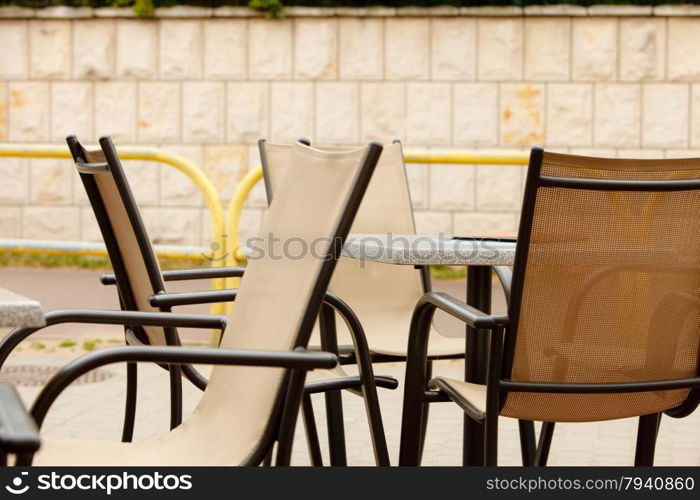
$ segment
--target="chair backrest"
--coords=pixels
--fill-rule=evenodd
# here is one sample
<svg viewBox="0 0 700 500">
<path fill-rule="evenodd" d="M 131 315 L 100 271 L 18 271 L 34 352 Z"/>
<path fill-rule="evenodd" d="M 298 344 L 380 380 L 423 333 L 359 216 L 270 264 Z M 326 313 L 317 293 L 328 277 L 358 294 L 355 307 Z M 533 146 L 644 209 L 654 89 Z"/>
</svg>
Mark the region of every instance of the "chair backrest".
<svg viewBox="0 0 700 500">
<path fill-rule="evenodd" d="M 114 145 L 108 136 L 102 137 L 99 142 L 103 151 L 88 151 L 83 147 L 75 136 L 68 136 L 67 142 L 98 223 L 115 274 L 122 307 L 126 310 L 151 311 L 162 310 L 149 305 L 148 298 L 152 295 L 165 290 L 159 265 Z M 165 345 L 165 333 L 162 327 L 131 327 L 140 340 L 155 345 Z"/>
<path fill-rule="evenodd" d="M 394 266 L 368 261 L 362 262 L 355 259 L 341 258 L 331 281 L 331 290 L 349 304 L 362 319 L 362 312 L 370 308 L 390 315 L 392 310 L 412 310 L 418 298 L 424 292 L 420 274 L 410 266 Z M 391 233 L 395 235 L 416 234 L 410 194 L 401 144 L 396 141 L 385 147 L 351 229 L 352 234 Z M 272 200 L 278 184 L 283 177 L 292 145 L 271 143 L 261 139 L 259 144 L 268 203 Z M 347 151 L 347 147 L 316 146 L 321 149 L 331 151 Z M 368 330 L 367 334 L 371 346 L 372 330 Z"/>
<path fill-rule="evenodd" d="M 517 381 L 576 383 L 626 383 L 693 377 L 697 375 L 700 331 L 700 159 L 649 160 L 607 159 L 550 153 L 534 147 L 531 157 L 519 230 L 509 313 L 512 326 L 505 343 L 504 377 Z M 545 421 L 584 421 L 613 419 L 654 413 L 698 404 L 697 394 L 689 390 L 662 391 L 616 394 L 575 394 L 507 393 L 501 414 Z"/>
<path fill-rule="evenodd" d="M 249 256 L 246 269 L 221 347 L 227 349 L 289 350 L 307 344 L 337 260 L 382 149 L 381 145 L 372 142 L 368 147 L 342 152 L 323 152 L 297 143 L 289 156 L 289 165 L 263 221 L 261 232 L 265 250 Z M 231 431 L 236 433 L 253 447 L 274 423 L 270 416 L 278 412 L 284 371 L 280 369 L 239 367 L 215 367 L 201 403 L 195 414 L 207 412 L 216 424 L 209 423 L 217 449 L 224 447 L 225 435 Z M 224 405 L 214 412 L 212 406 Z M 212 450 L 207 446 L 207 453 L 220 453 Z"/>
<path fill-rule="evenodd" d="M 298 144 L 286 159 L 290 164 L 275 201 L 266 214 L 261 231 L 261 238 L 272 246 L 263 245 L 265 252 L 250 257 L 220 349 L 287 350 L 306 345 L 340 252 L 382 150 L 381 144 L 373 143 L 367 147 L 341 152 L 324 152 Z M 196 442 L 185 443 L 192 463 L 211 464 L 231 463 L 231 456 L 237 456 L 242 442 L 250 462 L 257 462 L 270 445 L 282 407 L 284 373 L 283 369 L 217 366 L 213 369 L 203 397 L 190 418 L 174 432 L 179 436 L 195 436 Z M 133 289 L 138 286 L 151 288 L 138 296 L 146 297 L 163 289 L 161 274 L 113 144 L 106 136 L 99 141 L 103 152 L 87 152 L 74 137 L 69 137 L 68 142 L 106 242 L 118 282 L 126 284 L 119 290 L 125 307 L 142 310 L 153 309 L 147 304 L 142 308 Z M 179 433 L 184 426 L 197 429 L 194 433 Z M 314 251 L 304 253 L 300 249 L 313 247 Z M 172 452 L 182 453 L 181 448 Z"/>
</svg>

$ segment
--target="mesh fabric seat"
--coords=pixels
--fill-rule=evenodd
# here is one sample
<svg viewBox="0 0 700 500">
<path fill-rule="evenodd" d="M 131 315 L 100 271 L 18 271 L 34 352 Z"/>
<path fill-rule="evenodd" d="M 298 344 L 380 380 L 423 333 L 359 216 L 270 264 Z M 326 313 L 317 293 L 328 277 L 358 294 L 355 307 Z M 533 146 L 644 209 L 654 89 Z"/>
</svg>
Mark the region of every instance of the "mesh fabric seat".
<svg viewBox="0 0 700 500">
<path fill-rule="evenodd" d="M 123 307 L 128 310 L 155 311 L 161 310 L 151 306 L 148 301 L 148 297 L 165 291 L 165 286 L 160 272 L 160 267 L 151 243 L 146 237 L 145 227 L 138 211 L 131 191 L 120 163 L 113 162 L 108 168 L 104 151 L 90 151 L 83 148 L 74 137 L 69 137 L 68 141 L 75 160 L 104 166 L 79 168 L 80 177 L 96 216 L 97 221 L 104 239 L 110 240 L 106 246 L 113 266 L 118 277 L 118 287 Z M 133 331 L 142 342 L 154 345 L 167 345 L 166 334 L 164 328 L 148 326 L 142 328 L 134 327 Z"/>
<path fill-rule="evenodd" d="M 409 266 L 392 266 L 376 262 L 341 258 L 331 283 L 331 290 L 347 303 L 362 323 L 373 362 L 405 360 L 407 345 L 407 336 L 413 307 L 424 291 L 430 289 L 430 273 L 425 267 L 418 271 Z M 401 145 L 396 141 L 385 147 L 351 230 L 354 234 L 389 233 L 397 235 L 410 235 L 415 233 L 412 205 Z M 271 143 L 261 139 L 259 145 L 268 202 L 273 200 L 278 184 L 284 176 L 292 145 Z M 432 327 L 428 352 L 431 359 L 464 357 L 466 339 L 444 336 Z M 343 440 L 342 410 L 339 395 L 331 395 L 326 399 L 329 427 L 329 441 L 332 461 L 335 455 L 334 450 L 343 448 L 334 444 Z M 336 325 L 333 316 L 324 315 L 315 329 L 311 344 L 324 345 L 320 325 L 335 333 L 339 346 L 348 345 L 349 333 L 344 323 Z M 323 146 L 322 149 L 330 151 L 344 151 L 347 147 Z M 305 421 L 312 419 L 305 412 Z"/>
<path fill-rule="evenodd" d="M 372 353 L 402 358 L 406 356 L 407 334 L 413 307 L 424 291 L 420 274 L 410 266 L 394 266 L 375 262 L 341 258 L 331 282 L 331 290 L 349 304 L 361 321 L 367 334 L 370 349 Z M 410 195 L 401 146 L 399 141 L 385 147 L 351 230 L 355 234 L 391 233 L 395 235 L 416 234 Z M 268 200 L 272 200 L 278 184 L 283 177 L 292 145 L 261 141 L 260 146 Z M 465 338 L 446 337 L 433 327 L 428 351 L 431 358 L 464 356 Z M 344 325 L 340 324 L 338 330 L 338 344 L 348 344 L 349 334 Z M 334 147 L 322 147 L 327 150 L 342 150 L 348 148 Z M 319 343 L 317 330 L 311 343 Z"/>
<path fill-rule="evenodd" d="M 272 235 L 279 240 L 278 255 L 284 242 L 293 238 L 308 245 L 311 241 L 326 241 L 328 246 L 320 254 L 275 258 L 267 254 L 249 262 L 220 350 L 237 350 L 287 351 L 306 345 L 339 251 L 337 241 L 345 237 L 382 147 L 377 145 L 339 153 L 327 153 L 297 144 L 290 156 L 290 166 L 275 201 L 266 215 L 261 232 L 262 236 Z M 201 400 L 192 415 L 170 433 L 155 439 L 134 443 L 111 443 L 45 439 L 43 448 L 34 463 L 52 465 L 226 465 L 259 463 L 272 446 L 285 392 L 286 369 L 233 366 L 215 366 Z M 101 165 L 85 165 L 86 169 L 95 168 L 94 177 L 106 176 Z M 110 168 L 115 159 L 107 157 Z M 109 150 L 102 139 L 103 150 Z"/>
<path fill-rule="evenodd" d="M 693 411 L 698 404 L 698 386 L 700 332 L 700 159 L 654 160 L 605 159 L 544 152 L 535 147 L 531 157 L 513 273 L 513 285 L 501 357 L 501 327 L 495 324 L 491 342 L 492 362 L 503 368 L 497 372 L 490 371 L 489 386 L 478 386 L 440 377 L 430 382 L 430 387 L 445 392 L 476 420 L 485 420 L 495 441 L 496 415 L 548 422 L 589 422 L 668 413 L 679 417 Z M 677 381 L 665 386 L 662 381 Z"/>
</svg>

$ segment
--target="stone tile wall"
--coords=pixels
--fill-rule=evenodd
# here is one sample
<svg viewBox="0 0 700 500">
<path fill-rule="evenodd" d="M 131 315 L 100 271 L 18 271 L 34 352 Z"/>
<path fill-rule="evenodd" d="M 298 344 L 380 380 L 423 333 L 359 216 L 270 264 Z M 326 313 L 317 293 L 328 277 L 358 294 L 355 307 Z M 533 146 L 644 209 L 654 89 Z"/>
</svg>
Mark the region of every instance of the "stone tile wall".
<svg viewBox="0 0 700 500">
<path fill-rule="evenodd" d="M 47 17 L 0 16 L 0 142 L 60 143 L 66 134 L 75 133 L 86 142 L 94 142 L 102 134 L 110 134 L 118 145 L 150 145 L 176 152 L 200 165 L 218 188 L 226 205 L 237 182 L 258 162 L 256 142 L 259 137 L 288 142 L 304 135 L 317 142 L 344 144 L 401 138 L 406 148 L 465 149 L 525 149 L 536 142 L 560 151 L 627 157 L 700 156 L 700 19 L 683 10 L 634 11 L 558 9 L 545 10 L 518 11 L 508 17 L 509 9 L 484 11 L 481 15 L 439 15 L 439 10 L 397 16 L 395 11 L 328 16 L 310 9 L 305 16 L 270 21 L 255 17 L 193 17 L 197 11 L 179 11 L 183 17 L 162 16 L 152 20 L 102 16 L 81 18 L 72 13 Z M 524 168 L 507 166 L 408 165 L 419 232 L 463 232 L 515 230 L 523 185 Z M 97 240 L 99 235 L 75 172 L 68 162 L 42 159 L 0 159 L 0 237 Z M 209 240 L 208 213 L 195 186 L 183 175 L 168 166 L 145 162 L 126 162 L 129 174 L 153 239 L 167 244 L 206 244 Z M 244 236 L 256 232 L 266 203 L 260 185 L 249 201 L 242 222 Z"/>
</svg>

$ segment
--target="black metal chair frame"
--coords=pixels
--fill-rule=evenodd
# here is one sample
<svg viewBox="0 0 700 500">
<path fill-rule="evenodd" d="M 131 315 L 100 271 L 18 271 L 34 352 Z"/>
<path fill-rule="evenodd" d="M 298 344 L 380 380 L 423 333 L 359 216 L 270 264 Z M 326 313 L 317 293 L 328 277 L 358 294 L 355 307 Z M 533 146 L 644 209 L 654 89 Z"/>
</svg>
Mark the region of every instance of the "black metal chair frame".
<svg viewBox="0 0 700 500">
<path fill-rule="evenodd" d="M 136 362 L 154 362 L 170 370 L 171 408 L 171 428 L 180 424 L 182 417 L 182 374 L 203 391 L 207 380 L 192 367 L 192 363 L 225 364 L 246 364 L 294 368 L 283 385 L 285 398 L 278 398 L 280 426 L 268 425 L 276 432 L 268 432 L 259 449 L 264 449 L 264 454 L 257 453 L 251 459 L 249 465 L 268 463 L 274 440 L 278 438 L 277 465 L 288 465 L 293 430 L 304 393 L 305 369 L 337 367 L 337 355 L 330 353 L 302 353 L 303 356 L 318 356 L 304 359 L 306 365 L 297 359 L 300 353 L 281 353 L 271 361 L 268 354 L 258 356 L 242 351 L 222 351 L 214 349 L 187 349 L 180 346 L 176 327 L 206 328 L 224 330 L 227 318 L 219 316 L 173 314 L 168 306 L 158 306 L 162 312 L 139 312 L 127 279 L 125 269 L 112 228 L 94 182 L 89 173 L 95 170 L 108 170 L 112 173 L 126 207 L 128 216 L 133 225 L 154 291 L 152 299 L 169 297 L 164 290 L 163 280 L 196 279 L 231 276 L 231 267 L 164 272 L 162 276 L 112 141 L 107 135 L 99 140 L 107 162 L 90 164 L 84 160 L 85 152 L 75 136 L 68 136 L 67 140 L 101 228 L 115 274 L 101 278 L 104 284 L 117 284 L 122 311 L 69 310 L 47 313 L 47 326 L 68 322 L 124 325 L 127 343 L 136 344 L 123 348 L 109 348 L 82 357 L 60 370 L 47 385 L 37 399 L 31 412 L 39 425 L 55 397 L 73 380 L 85 372 L 105 364 L 122 361 L 127 363 L 127 397 L 122 441 L 130 441 L 133 435 L 136 403 Z M 305 349 L 342 247 L 382 150 L 382 145 L 373 141 L 368 147 L 348 198 L 309 300 L 309 306 L 303 316 L 296 342 L 298 349 Z M 0 367 L 19 343 L 41 328 L 21 328 L 13 331 L 0 342 Z M 390 464 L 382 424 L 380 419 L 370 423 L 377 461 L 381 466 Z M 373 400 L 378 409 L 378 402 L 371 363 L 364 362 L 357 386 L 361 386 L 366 401 Z M 168 347 L 157 347 L 145 344 L 143 326 L 164 327 Z M 360 348 L 367 343 L 358 321 L 351 317 L 347 320 L 354 328 L 355 340 Z M 348 308 L 341 301 L 330 298 L 336 308 L 342 311 Z M 310 389 L 316 392 L 328 389 L 315 383 Z M 234 268 L 233 275 L 238 274 L 238 268 Z"/>
<path fill-rule="evenodd" d="M 8 455 L 14 455 L 18 457 L 31 457 L 40 448 L 40 441 L 37 427 L 34 422 L 29 416 L 17 392 L 12 384 L 5 382 L 0 382 L 0 466 L 6 466 Z"/>
<path fill-rule="evenodd" d="M 300 346 L 293 352 L 208 349 L 194 349 L 177 346 L 158 347 L 141 345 L 106 348 L 80 357 L 60 369 L 40 392 L 31 410 L 32 419 L 27 424 L 22 420 L 23 408 L 14 410 L 16 425 L 7 429 L 8 451 L 18 454 L 17 465 L 31 465 L 33 453 L 39 449 L 38 435 L 33 441 L 30 431 L 40 428 L 50 407 L 63 390 L 78 377 L 101 366 L 118 362 L 126 362 L 128 366 L 141 362 L 151 362 L 164 366 L 176 364 L 248 365 L 252 366 L 289 368 L 291 372 L 281 390 L 273 419 L 278 419 L 279 425 L 270 424 L 266 430 L 264 440 L 266 451 L 253 454 L 246 465 L 257 465 L 269 458 L 274 442 L 278 442 L 276 465 L 289 465 L 294 427 L 304 389 L 305 370 L 334 368 L 337 364 L 337 358 L 333 353 L 308 352 Z M 43 328 L 62 323 L 110 324 L 129 326 L 154 326 L 175 328 L 179 327 L 224 330 L 228 319 L 222 316 L 131 311 L 63 310 L 46 313 L 46 327 L 22 329 L 24 339 L 30 334 Z M 14 346 L 23 338 L 15 334 L 12 338 Z M 6 437 L 0 434 L 0 442 Z M 0 396 L 5 399 L 0 387 Z"/>
<path fill-rule="evenodd" d="M 319 316 L 320 350 L 337 353 L 342 365 L 360 365 L 362 361 L 355 346 L 338 346 L 335 313 L 339 313 L 346 323 L 352 335 L 355 336 L 346 315 L 352 315 L 354 324 L 360 325 L 360 322 L 350 307 L 345 304 L 346 314 L 341 313 L 337 307 L 324 303 Z M 330 388 L 324 391 L 325 400 L 330 464 L 336 466 L 347 465 L 342 398 L 340 390 Z M 319 441 L 310 392 L 304 398 L 302 410 L 304 419 L 312 462 L 318 464 L 322 463 Z M 263 174 L 263 179 L 268 205 L 272 202 L 273 194 L 269 172 L 269 165 L 264 147 L 266 140 L 261 138 L 258 142 Z M 399 361 L 404 358 L 373 353 L 367 348 L 363 354 L 369 357 L 370 363 Z M 430 280 L 429 268 L 425 267 L 420 267 L 423 284 L 429 286 Z M 394 380 L 393 384 L 380 384 L 381 376 L 377 379 L 377 386 L 390 389 L 398 388 L 398 382 Z M 297 141 L 310 147 L 311 141 L 306 138 L 301 138 Z M 338 297 L 334 298 L 339 301 Z"/>
<path fill-rule="evenodd" d="M 304 404 L 302 411 L 307 432 L 308 442 L 313 465 L 322 465 L 318 436 L 312 431 L 316 427 L 310 399 L 311 394 L 345 390 L 364 398 L 367 411 L 375 457 L 379 465 L 390 465 L 376 387 L 394 389 L 398 388 L 398 382 L 393 377 L 374 376 L 369 348 L 364 331 L 360 321 L 349 305 L 327 290 L 321 307 L 328 308 L 334 313 L 338 313 L 345 322 L 353 340 L 354 354 L 350 363 L 343 356 L 339 357 L 339 364 L 356 364 L 360 375 L 307 383 L 305 387 Z M 151 296 L 151 305 L 169 307 L 217 302 L 234 302 L 237 295 L 236 289 L 195 292 L 171 293 Z M 176 279 L 195 279 L 225 277 L 243 278 L 245 268 L 228 267 L 197 270 L 167 271 L 163 273 L 165 281 Z M 103 281 L 112 282 L 112 275 L 104 275 Z M 328 352 L 325 348 L 321 346 L 321 350 Z"/>
<path fill-rule="evenodd" d="M 327 294 L 320 316 L 322 333 L 324 339 L 335 339 L 335 317 L 332 311 L 337 311 L 348 325 L 354 342 L 354 346 L 345 346 L 345 364 L 359 365 L 360 376 L 312 383 L 308 388 L 304 399 L 303 416 L 308 432 L 310 453 L 313 465 L 323 465 L 317 437 L 311 431 L 315 426 L 310 393 L 325 393 L 334 403 L 329 410 L 329 422 L 340 422 L 340 433 L 335 426 L 331 426 L 337 431 L 331 435 L 332 465 L 346 465 L 345 457 L 344 436 L 342 432 L 342 411 L 339 390 L 344 389 L 367 398 L 366 403 L 375 455 L 378 465 L 389 465 L 389 459 L 378 400 L 375 388 L 370 387 L 372 381 L 362 374 L 370 373 L 371 360 L 361 323 L 349 306 L 336 296 Z M 246 269 L 241 267 L 224 267 L 167 271 L 160 271 L 154 259 L 145 257 L 143 262 L 150 273 L 156 275 L 157 290 L 150 299 L 151 305 L 167 312 L 174 306 L 228 302 L 235 300 L 235 290 L 217 290 L 189 293 L 165 293 L 163 282 L 175 281 L 242 277 Z M 125 423 L 130 422 L 129 428 L 133 433 L 133 421 L 135 417 L 136 370 L 135 366 L 130 369 L 133 373 L 128 383 L 133 396 L 127 399 L 135 401 L 125 419 Z M 202 391 L 206 386 L 206 379 L 191 366 L 182 365 L 183 374 Z M 376 386 L 389 389 L 396 389 L 399 383 L 392 377 L 374 377 Z M 120 281 L 116 272 L 100 276 L 103 285 L 118 285 Z M 337 352 L 337 341 L 327 340 L 320 346 L 323 351 Z M 148 237 L 142 224 L 135 227 L 137 233 L 142 235 L 143 241 L 148 245 Z M 138 206 L 133 202 L 134 212 L 138 217 Z M 2 362 L 2 347 L 0 343 L 0 367 Z M 342 440 L 342 448 L 338 451 L 338 444 Z M 181 388 L 170 388 L 181 393 Z M 132 343 L 140 342 L 137 337 Z M 339 408 L 341 413 L 333 412 Z"/>
<path fill-rule="evenodd" d="M 276 367 L 287 368 L 289 372 L 277 398 L 275 408 L 262 437 L 255 450 L 242 465 L 258 465 L 270 457 L 275 442 L 277 442 L 276 465 L 289 465 L 291 457 L 294 430 L 303 392 L 304 382 L 307 370 L 331 368 L 337 365 L 337 358 L 332 353 L 308 352 L 300 347 L 291 352 L 275 351 L 206 349 L 197 349 L 169 346 L 164 347 L 148 346 L 123 346 L 108 348 L 80 357 L 62 368 L 39 393 L 30 414 L 40 428 L 49 409 L 61 392 L 80 376 L 99 367 L 119 362 L 133 363 L 140 362 L 149 362 L 161 364 L 191 364 L 195 363 L 217 365 L 239 366 Z M 19 455 L 17 465 L 31 465 L 33 457 L 26 455 Z M 142 313 L 148 315 L 158 313 Z"/>
<path fill-rule="evenodd" d="M 414 466 L 420 463 L 421 433 L 424 417 L 423 407 L 428 403 L 450 401 L 457 403 L 469 417 L 484 424 L 484 465 L 497 466 L 498 417 L 508 392 L 529 392 L 573 394 L 600 394 L 642 392 L 682 389 L 692 389 L 684 402 L 679 406 L 665 412 L 669 416 L 679 418 L 691 414 L 700 403 L 700 376 L 691 378 L 621 383 L 549 383 L 511 380 L 518 320 L 523 296 L 525 272 L 533 223 L 536 197 L 539 187 L 625 191 L 665 191 L 700 190 L 700 180 L 665 180 L 661 181 L 615 180 L 553 177 L 540 174 L 544 150 L 535 146 L 531 152 L 512 277 L 504 273 L 506 288 L 510 290 L 507 315 L 489 315 L 446 294 L 433 292 L 425 294 L 415 307 L 411 323 L 403 407 L 399 465 Z M 489 349 L 487 375 L 486 413 L 482 414 L 458 394 L 444 386 L 439 390 L 430 390 L 425 386 L 428 369 L 426 356 L 431 320 L 438 308 L 488 336 Z M 635 466 L 652 466 L 661 413 L 640 416 L 637 437 Z M 533 465 L 546 465 L 555 422 L 544 422 Z"/>
<path fill-rule="evenodd" d="M 344 465 L 346 461 L 344 426 L 342 400 L 338 391 L 325 391 L 330 458 L 333 465 Z M 321 350 L 338 353 L 341 365 L 351 365 L 359 363 L 353 346 L 338 346 L 334 309 L 324 304 L 319 318 Z M 520 433 L 523 463 L 528 466 L 533 463 L 536 451 L 534 423 L 527 421 L 520 421 Z M 265 149 L 265 139 L 260 139 L 258 143 L 267 201 L 269 206 L 273 198 L 273 189 L 269 174 L 270 168 Z M 432 291 L 430 266 L 419 265 L 414 267 L 419 273 L 424 294 Z M 404 362 L 408 359 L 403 356 L 390 355 L 373 352 L 369 349 L 372 363 L 383 363 Z M 504 266 L 495 266 L 494 270 L 503 285 L 507 300 L 510 295 L 510 284 L 507 280 L 510 269 Z M 426 382 L 432 376 L 432 361 L 452 359 L 463 359 L 464 355 L 452 355 L 432 356 L 427 359 Z M 309 427 L 316 428 L 313 422 L 313 411 L 310 400 L 304 400 L 304 417 Z M 425 404 L 421 440 L 421 455 L 424 444 L 427 428 L 429 405 Z M 301 138 L 297 141 L 310 147 L 311 141 L 307 138 Z M 318 437 L 309 436 L 310 440 L 318 441 Z M 401 143 L 396 138 L 393 143 Z M 543 434 L 540 439 L 547 439 Z"/>
</svg>

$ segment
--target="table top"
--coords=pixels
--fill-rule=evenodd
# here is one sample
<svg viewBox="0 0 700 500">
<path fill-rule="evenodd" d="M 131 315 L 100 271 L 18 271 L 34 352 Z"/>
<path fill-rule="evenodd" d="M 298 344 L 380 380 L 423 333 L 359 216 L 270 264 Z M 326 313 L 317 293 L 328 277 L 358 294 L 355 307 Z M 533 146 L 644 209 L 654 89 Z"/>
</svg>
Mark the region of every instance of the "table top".
<svg viewBox="0 0 700 500">
<path fill-rule="evenodd" d="M 344 246 L 343 252 L 345 256 L 355 259 L 392 264 L 415 265 L 455 265 L 478 266 L 513 265 L 516 245 L 513 241 L 501 242 L 484 239 L 480 240 L 456 239 L 448 235 L 403 235 L 383 234 L 350 234 Z"/>
<path fill-rule="evenodd" d="M 0 288 L 0 327 L 37 327 L 45 325 L 45 317 L 40 303 L 34 300 L 29 299 L 8 290 Z"/>
</svg>

